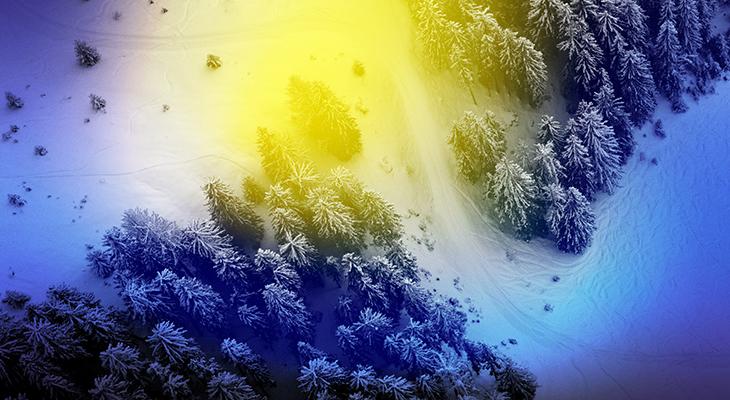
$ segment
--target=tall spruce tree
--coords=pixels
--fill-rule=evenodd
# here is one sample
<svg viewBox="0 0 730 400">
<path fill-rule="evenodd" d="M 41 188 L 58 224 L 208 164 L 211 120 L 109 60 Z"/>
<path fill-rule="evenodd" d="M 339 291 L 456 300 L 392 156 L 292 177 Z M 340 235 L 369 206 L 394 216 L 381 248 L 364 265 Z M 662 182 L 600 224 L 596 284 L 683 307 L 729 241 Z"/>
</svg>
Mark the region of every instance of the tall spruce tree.
<svg viewBox="0 0 730 400">
<path fill-rule="evenodd" d="M 651 70 L 647 60 L 643 54 L 635 50 L 626 50 L 621 56 L 621 66 L 618 72 L 620 85 L 622 90 L 622 97 L 631 113 L 632 122 L 637 125 L 643 124 L 649 117 L 656 107 L 655 89 L 655 85 Z"/>
<path fill-rule="evenodd" d="M 565 182 L 566 186 L 572 186 L 578 188 L 583 193 L 590 198 L 595 190 L 594 187 L 594 169 L 587 149 L 580 137 L 575 134 L 570 134 L 566 139 L 565 145 L 562 153 L 562 157 L 566 175 Z"/>
<path fill-rule="evenodd" d="M 483 116 L 478 116 L 470 111 L 466 111 L 460 120 L 454 123 L 448 141 L 455 153 L 459 173 L 469 181 L 474 183 L 480 180 L 484 175 L 492 172 L 497 162 L 505 152 L 505 144 L 504 140 L 505 132 L 504 128 L 495 118 L 493 114 L 488 113 Z"/>
<path fill-rule="evenodd" d="M 635 144 L 631 125 L 630 116 L 625 109 L 623 100 L 615 95 L 613 85 L 604 69 L 602 84 L 593 97 L 593 103 L 608 125 L 612 126 L 621 152 L 621 163 L 624 165 L 633 152 Z"/>
<path fill-rule="evenodd" d="M 565 198 L 556 224 L 552 228 L 558 248 L 563 251 L 580 254 L 590 245 L 595 228 L 595 217 L 590 204 L 583 194 L 577 189 L 573 187 L 569 187 L 565 193 Z"/>
<path fill-rule="evenodd" d="M 580 108 L 582 109 L 577 121 L 580 128 L 581 138 L 586 147 L 593 166 L 594 174 L 593 178 L 594 182 L 593 186 L 598 190 L 602 190 L 611 194 L 617 185 L 621 175 L 621 153 L 612 127 L 606 124 L 596 108 L 590 103 L 582 103 Z"/>
<path fill-rule="evenodd" d="M 672 2 L 668 1 L 664 1 L 661 8 L 658 32 L 653 45 L 653 59 L 656 82 L 659 89 L 670 101 L 675 111 L 682 111 L 687 107 L 682 103 L 681 94 L 682 96 L 681 57 L 682 51 L 678 37 L 678 33 L 675 26 L 675 20 Z"/>
<path fill-rule="evenodd" d="M 536 206 L 537 192 L 537 187 L 532 176 L 516 163 L 504 157 L 496 166 L 494 173 L 490 177 L 486 193 L 488 197 L 493 199 L 495 204 L 495 210 L 497 217 L 501 223 L 509 223 L 518 233 L 527 233 Z"/>
</svg>

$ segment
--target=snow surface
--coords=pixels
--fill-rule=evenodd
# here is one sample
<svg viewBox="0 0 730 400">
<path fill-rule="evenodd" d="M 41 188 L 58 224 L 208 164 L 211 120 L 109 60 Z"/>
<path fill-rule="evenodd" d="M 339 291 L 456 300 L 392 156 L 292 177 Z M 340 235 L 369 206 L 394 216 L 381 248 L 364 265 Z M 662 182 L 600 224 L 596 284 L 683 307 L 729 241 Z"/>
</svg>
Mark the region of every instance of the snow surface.
<svg viewBox="0 0 730 400">
<path fill-rule="evenodd" d="M 356 112 L 364 134 L 364 154 L 348 164 L 366 183 L 392 201 L 407 219 L 408 243 L 432 275 L 431 286 L 461 298 L 474 308 L 469 336 L 497 345 L 539 376 L 538 399 L 665 399 L 730 397 L 725 380 L 730 372 L 730 241 L 725 226 L 730 219 L 730 142 L 729 84 L 718 83 L 718 93 L 703 99 L 683 115 L 671 115 L 664 103 L 660 111 L 668 137 L 660 141 L 647 128 L 638 135 L 639 146 L 615 195 L 597 200 L 598 231 L 592 247 L 582 256 L 563 255 L 545 241 L 519 242 L 502 233 L 477 203 L 478 191 L 458 184 L 446 139 L 451 122 L 465 110 L 491 109 L 507 124 L 517 112 L 520 124 L 510 135 L 524 137 L 542 112 L 557 112 L 558 102 L 530 111 L 503 90 L 477 93 L 478 107 L 450 75 L 425 71 L 414 52 L 410 20 L 404 4 L 382 0 L 365 5 L 322 1 L 180 2 L 100 1 L 72 3 L 0 0 L 0 90 L 12 90 L 26 101 L 23 110 L 0 109 L 0 131 L 19 124 L 18 143 L 0 142 L 0 196 L 16 192 L 29 201 L 24 208 L 0 207 L 0 290 L 20 289 L 40 298 L 48 285 L 63 281 L 95 291 L 109 302 L 116 302 L 114 293 L 85 269 L 85 243 L 96 244 L 104 230 L 118 222 L 124 209 L 143 205 L 181 222 L 206 215 L 199 188 L 208 176 L 216 175 L 235 185 L 247 173 L 261 177 L 252 134 L 259 125 L 291 131 L 284 90 L 292 73 L 326 81 L 352 105 L 363 104 L 368 113 Z M 75 65 L 73 40 L 84 39 L 101 50 L 103 62 L 88 70 Z M 94 114 L 87 100 L 91 92 L 107 99 L 107 114 Z M 224 67 L 214 72 L 204 67 L 207 53 L 221 55 Z M 360 79 L 350 71 L 354 60 L 362 61 L 367 73 Z M 33 155 L 35 145 L 44 145 L 49 152 L 45 158 Z M 318 155 L 317 162 L 325 170 L 336 162 Z M 433 252 L 417 242 L 434 241 Z M 118 22 L 111 18 L 117 9 L 123 14 Z"/>
</svg>

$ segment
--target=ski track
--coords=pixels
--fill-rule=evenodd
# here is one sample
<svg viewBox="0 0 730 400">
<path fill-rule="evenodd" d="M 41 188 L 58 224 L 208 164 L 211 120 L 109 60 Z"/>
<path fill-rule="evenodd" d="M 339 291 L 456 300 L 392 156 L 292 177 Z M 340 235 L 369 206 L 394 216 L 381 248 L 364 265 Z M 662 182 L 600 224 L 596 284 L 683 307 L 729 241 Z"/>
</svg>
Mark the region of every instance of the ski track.
<svg viewBox="0 0 730 400">
<path fill-rule="evenodd" d="M 602 197 L 595 203 L 599 228 L 592 247 L 581 257 L 560 254 L 547 241 L 520 242 L 506 235 L 457 182 L 446 141 L 450 121 L 456 117 L 443 112 L 444 105 L 438 105 L 427 75 L 410 52 L 391 66 L 392 81 L 403 104 L 407 135 L 405 140 L 419 161 L 417 172 L 419 194 L 432 216 L 438 246 L 433 253 L 417 250 L 418 258 L 437 275 L 444 275 L 443 286 L 453 277 L 460 277 L 465 291 L 451 294 L 474 299 L 482 313 L 483 324 L 469 327 L 469 336 L 495 343 L 507 337 L 518 337 L 520 345 L 502 350 L 534 369 L 542 385 L 538 399 L 603 398 L 648 398 L 659 392 L 672 399 L 670 389 L 682 386 L 671 378 L 685 368 L 709 371 L 730 369 L 730 349 L 722 342 L 703 347 L 689 343 L 678 349 L 668 338 L 665 346 L 647 340 L 657 329 L 641 322 L 672 291 L 692 294 L 671 262 L 656 263 L 657 252 L 643 251 L 668 240 L 687 248 L 704 233 L 695 225 L 688 223 L 685 231 L 672 231 L 639 229 L 643 221 L 632 221 L 639 213 L 624 204 L 633 204 L 656 221 L 690 220 L 706 212 L 700 199 L 683 200 L 684 209 L 678 210 L 661 205 L 686 195 L 685 191 L 703 187 L 703 174 L 676 165 L 691 162 L 694 156 L 718 150 L 701 142 L 693 145 L 684 158 L 679 149 L 689 148 L 688 141 L 669 138 L 659 145 L 644 139 L 627 167 L 621 186 L 612 197 Z M 185 10 L 177 20 L 161 22 L 159 34 L 125 34 L 89 28 L 95 24 L 67 23 L 59 16 L 24 2 L 1 0 L 5 14 L 39 22 L 34 30 L 64 45 L 80 36 L 110 50 L 128 52 L 128 60 L 118 59 L 113 71 L 119 75 L 141 57 L 152 60 L 172 51 L 182 53 L 246 41 L 276 41 L 280 34 L 267 28 L 271 20 L 244 24 L 232 31 L 188 34 L 196 24 L 194 1 L 175 5 Z M 73 169 L 55 169 L 26 173 L 0 175 L 6 189 L 20 180 L 63 181 L 86 178 L 127 177 L 118 187 L 138 179 L 151 179 L 161 170 L 204 168 L 206 161 L 219 161 L 241 173 L 250 173 L 249 163 L 236 161 L 228 152 L 211 151 L 201 155 L 159 153 L 165 161 L 110 172 L 96 171 L 92 161 L 116 150 L 137 131 L 135 125 L 146 118 L 145 110 L 174 95 L 175 85 L 168 70 L 162 70 L 159 94 L 129 108 L 124 133 L 116 142 L 99 145 L 87 154 L 92 160 Z M 289 25 L 302 30 L 319 30 L 335 33 L 347 23 L 321 9 L 308 11 L 302 18 L 286 20 Z M 665 114 L 665 126 L 671 135 L 698 124 L 697 135 L 712 129 L 699 104 L 693 104 L 688 115 L 697 112 L 704 122 L 699 124 L 685 117 L 677 123 Z M 85 16 L 84 21 L 110 19 L 114 10 L 128 8 L 132 2 L 105 1 L 87 4 L 95 17 Z M 703 318 L 680 306 L 675 310 L 662 309 L 662 318 L 688 323 L 695 333 Z M 652 392 L 631 376 L 637 368 L 656 369 L 656 376 L 649 377 L 649 384 L 668 386 L 666 391 Z M 26 119 L 28 124 L 68 123 L 78 116 L 53 115 Z M 730 279 L 730 269 L 711 270 L 714 281 L 704 289 L 721 292 L 723 279 Z M 53 60 L 33 60 L 34 77 L 53 74 Z M 704 170 L 728 171 L 728 164 L 718 157 L 709 157 Z M 638 162 L 638 150 L 660 157 L 660 167 Z M 704 262 L 718 267 L 727 263 L 718 252 L 710 252 Z M 69 281 L 93 287 L 88 277 L 68 274 Z M 728 242 L 719 236 L 709 237 L 704 246 L 723 246 Z M 16 285 L 27 288 L 38 284 L 26 276 L 18 276 Z M 701 381 L 695 384 L 695 393 L 716 393 L 711 385 L 704 389 Z M 555 313 L 544 313 L 541 306 L 548 301 L 556 305 Z M 98 234 L 92 231 L 107 226 L 87 227 L 84 240 Z M 159 10 L 155 6 L 144 11 L 151 20 Z M 623 235 L 638 235 L 635 242 L 617 239 Z M 728 185 L 728 177 L 718 177 L 716 185 Z M 561 275 L 560 285 L 549 282 L 552 275 Z M 714 146 L 728 149 L 727 141 L 717 140 Z M 730 87 L 723 85 L 721 93 L 730 97 Z M 506 250 L 514 254 L 514 261 L 506 260 Z M 620 223 L 628 224 L 625 232 L 615 226 Z M 720 329 L 723 320 L 709 321 Z M 709 337 L 727 338 L 721 332 Z M 651 183 L 660 178 L 665 186 Z M 623 266 L 624 254 L 631 264 Z M 396 204 L 402 210 L 411 204 Z M 643 315 L 632 311 L 643 308 Z M 184 205 L 177 211 L 184 215 Z M 665 163 L 671 174 L 663 170 Z"/>
</svg>

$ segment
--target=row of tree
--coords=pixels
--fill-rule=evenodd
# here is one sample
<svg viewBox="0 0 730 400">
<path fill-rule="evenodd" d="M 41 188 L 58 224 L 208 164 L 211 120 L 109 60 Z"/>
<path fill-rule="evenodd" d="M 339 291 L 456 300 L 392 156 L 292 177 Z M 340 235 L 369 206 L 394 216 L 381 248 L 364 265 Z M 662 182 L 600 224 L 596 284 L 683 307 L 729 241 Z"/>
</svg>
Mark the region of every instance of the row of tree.
<svg viewBox="0 0 730 400">
<path fill-rule="evenodd" d="M 473 87 L 482 80 L 488 81 L 498 76 L 504 76 L 503 83 L 512 83 L 517 91 L 522 94 L 534 104 L 538 104 L 545 99 L 547 92 L 547 69 L 542 52 L 536 49 L 532 41 L 513 30 L 500 25 L 487 7 L 470 0 L 459 1 L 439 0 L 413 0 L 410 5 L 417 27 L 417 37 L 425 59 L 437 69 L 449 68 L 455 72 L 474 97 Z"/>
</svg>

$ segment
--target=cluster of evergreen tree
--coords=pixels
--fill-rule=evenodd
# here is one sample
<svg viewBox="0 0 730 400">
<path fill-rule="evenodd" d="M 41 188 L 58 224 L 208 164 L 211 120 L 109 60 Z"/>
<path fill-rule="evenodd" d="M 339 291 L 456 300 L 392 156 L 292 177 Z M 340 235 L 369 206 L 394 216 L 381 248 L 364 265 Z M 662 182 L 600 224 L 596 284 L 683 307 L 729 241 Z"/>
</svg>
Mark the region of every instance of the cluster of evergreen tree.
<svg viewBox="0 0 730 400">
<path fill-rule="evenodd" d="M 712 33 L 711 21 L 718 8 L 718 0 L 575 0 L 567 2 L 560 0 L 530 0 L 525 26 L 531 37 L 545 48 L 556 47 L 567 60 L 565 65 L 570 97 L 576 103 L 589 98 L 610 80 L 619 91 L 634 124 L 640 125 L 649 118 L 656 105 L 656 91 L 668 98 L 675 112 L 682 112 L 687 108 L 681 96 L 687 91 L 696 96 L 711 90 L 711 80 L 718 78 L 722 70 L 727 68 L 728 55 L 726 35 Z M 686 87 L 684 77 L 690 75 L 693 81 Z"/>
<path fill-rule="evenodd" d="M 369 190 L 346 168 L 338 166 L 325 175 L 320 175 L 315 166 L 296 146 L 295 138 L 259 127 L 258 134 L 258 149 L 261 156 L 263 169 L 271 183 L 263 198 L 277 240 L 294 239 L 298 237 L 321 248 L 337 248 L 341 250 L 353 250 L 362 249 L 369 243 L 384 247 L 400 238 L 402 229 L 400 218 L 393 206 L 376 193 Z"/>
<path fill-rule="evenodd" d="M 513 229 L 518 236 L 548 235 L 554 239 L 561 250 L 580 254 L 589 246 L 595 227 L 595 218 L 589 202 L 597 192 L 612 193 L 619 183 L 622 165 L 632 148 L 632 142 L 622 144 L 621 139 L 608 121 L 620 121 L 619 127 L 628 125 L 628 116 L 624 111 L 619 99 L 612 96 L 612 90 L 596 92 L 595 98 L 599 105 L 589 102 L 581 102 L 575 115 L 562 126 L 554 117 L 545 114 L 540 121 L 535 145 L 522 147 L 515 156 L 506 154 L 503 143 L 504 129 L 489 115 L 485 118 L 477 118 L 470 112 L 454 124 L 450 139 L 455 153 L 460 174 L 472 183 L 484 185 L 487 199 L 493 204 L 495 215 L 499 222 Z M 602 107 L 607 102 L 612 105 L 612 114 L 602 113 Z"/>
<path fill-rule="evenodd" d="M 499 24 L 487 6 L 472 0 L 455 1 L 451 0 L 411 0 L 410 5 L 416 24 L 417 37 L 425 59 L 436 68 L 451 68 L 474 97 L 473 90 L 474 86 L 481 81 L 493 84 L 498 75 L 503 77 L 502 82 L 511 84 L 534 105 L 543 101 L 547 94 L 547 69 L 542 52 L 537 49 L 532 41 L 513 30 Z"/>
<path fill-rule="evenodd" d="M 268 191 L 252 178 L 243 179 L 241 196 L 216 178 L 203 187 L 211 218 L 181 226 L 153 212 L 139 209 L 125 211 L 121 224 L 104 233 L 101 248 L 88 251 L 89 268 L 115 285 L 127 312 L 108 311 L 109 319 L 97 323 L 128 333 L 110 337 L 90 350 L 84 338 L 101 330 L 85 321 L 85 312 L 97 316 L 96 306 L 71 304 L 66 320 L 49 319 L 54 332 L 64 328 L 64 338 L 52 336 L 43 348 L 70 347 L 65 341 L 81 340 L 86 347 L 73 360 L 93 360 L 104 374 L 86 372 L 79 376 L 62 376 L 75 395 L 97 399 L 134 398 L 165 398 L 256 399 L 268 395 L 274 383 L 264 363 L 240 337 L 273 343 L 279 339 L 291 344 L 299 360 L 297 384 L 305 397 L 340 399 L 363 398 L 390 399 L 464 397 L 487 393 L 477 378 L 483 370 L 493 378 L 492 395 L 515 399 L 533 399 L 537 387 L 535 377 L 486 345 L 465 339 L 467 316 L 457 299 L 440 296 L 421 286 L 421 272 L 413 255 L 402 246 L 400 218 L 392 206 L 367 188 L 348 171 L 339 166 L 322 178 L 288 137 L 259 128 L 259 146 L 263 169 L 270 181 Z M 19 385 L 14 378 L 1 382 L 16 393 L 43 393 L 46 398 L 64 398 L 30 375 Z M 13 339 L 25 331 L 13 329 L 13 336 L 1 344 L 0 366 L 14 366 L 28 347 Z M 202 351 L 187 332 L 223 339 L 219 348 Z M 340 325 L 331 331 L 320 326 L 321 313 L 328 308 Z M 308 304 L 322 290 L 337 292 L 333 304 Z M 278 245 L 274 250 L 258 247 L 268 225 Z M 68 358 L 42 359 L 49 371 L 62 371 Z M 328 355 L 313 346 L 317 343 L 338 343 Z M 477 125 L 497 130 L 498 124 L 474 116 Z M 256 214 L 257 207 L 268 211 L 266 222 Z M 30 314 L 26 321 L 11 324 L 36 323 L 36 314 Z M 367 249 L 376 255 L 366 259 L 360 251 Z M 78 324 L 79 333 L 68 331 Z"/>
<path fill-rule="evenodd" d="M 612 193 L 618 185 L 622 166 L 633 153 L 635 144 L 632 129 L 649 119 L 657 105 L 656 92 L 666 95 L 677 113 L 686 109 L 682 96 L 687 91 L 696 96 L 711 89 L 710 81 L 730 66 L 725 35 L 713 35 L 710 22 L 718 7 L 716 0 L 665 0 L 649 1 L 623 0 L 535 0 L 512 7 L 501 1 L 490 2 L 495 14 L 468 1 L 428 0 L 415 2 L 419 36 L 429 60 L 442 60 L 462 43 L 470 43 L 469 35 L 459 33 L 462 28 L 468 32 L 477 31 L 482 41 L 480 57 L 498 54 L 497 62 L 511 70 L 535 76 L 545 76 L 544 65 L 522 62 L 525 53 L 503 44 L 515 39 L 503 39 L 515 33 L 502 28 L 501 39 L 495 39 L 500 24 L 527 33 L 542 48 L 560 50 L 557 59 L 565 61 L 566 88 L 572 116 L 562 126 L 554 117 L 544 116 L 539 124 L 535 146 L 522 145 L 513 157 L 505 154 L 504 131 L 491 114 L 481 118 L 469 111 L 453 125 L 449 141 L 454 151 L 459 174 L 472 183 L 483 183 L 498 220 L 513 229 L 518 236 L 547 235 L 564 251 L 582 253 L 591 241 L 595 219 L 589 202 L 597 192 Z M 476 30 L 469 22 L 478 20 L 484 30 Z M 462 16 L 479 14 L 481 19 L 464 20 Z"/>
<path fill-rule="evenodd" d="M 49 288 L 45 302 L 15 305 L 15 317 L 3 312 L 0 316 L 0 392 L 8 399 L 87 399 L 100 400 L 133 399 L 187 399 L 254 400 L 261 399 L 264 387 L 271 384 L 268 370 L 260 358 L 247 345 L 228 338 L 223 340 L 219 350 L 202 350 L 184 329 L 168 321 L 162 321 L 147 328 L 129 322 L 129 315 L 125 312 L 103 306 L 94 295 L 66 286 L 58 286 Z"/>
</svg>

